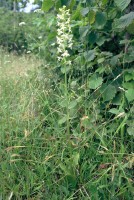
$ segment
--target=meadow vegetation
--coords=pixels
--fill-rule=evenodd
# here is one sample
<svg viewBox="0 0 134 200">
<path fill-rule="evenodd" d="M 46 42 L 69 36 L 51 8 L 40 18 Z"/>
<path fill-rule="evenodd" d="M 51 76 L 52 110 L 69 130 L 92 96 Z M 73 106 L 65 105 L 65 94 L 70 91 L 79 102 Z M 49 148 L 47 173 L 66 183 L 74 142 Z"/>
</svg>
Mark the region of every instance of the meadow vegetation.
<svg viewBox="0 0 134 200">
<path fill-rule="evenodd" d="M 79 1 L 71 0 L 67 1 L 57 0 L 55 4 L 52 0 L 44 0 L 42 4 L 42 11 L 30 14 L 32 27 L 29 28 L 27 24 L 21 27 L 17 26 L 16 30 L 20 36 L 20 40 L 15 41 L 12 33 L 12 40 L 7 40 L 8 44 L 3 43 L 2 36 L 0 33 L 0 41 L 2 46 L 0 52 L 0 200 L 19 200 L 76 200 L 100 200 L 132 200 L 134 195 L 133 189 L 134 143 L 133 139 L 134 135 L 134 72 L 133 68 L 134 60 L 133 54 L 134 50 L 133 30 L 134 26 L 134 13 L 131 9 L 133 3 L 129 0 L 109 1 L 105 0 L 99 1 Z M 27 19 L 28 15 L 22 12 L 23 20 Z M 13 15 L 6 11 L 5 16 Z M 16 13 L 14 14 L 20 17 L 20 13 Z M 34 41 L 34 29 L 36 29 Z M 22 45 L 19 49 L 19 44 Z M 6 47 L 7 50 L 2 50 Z"/>
</svg>

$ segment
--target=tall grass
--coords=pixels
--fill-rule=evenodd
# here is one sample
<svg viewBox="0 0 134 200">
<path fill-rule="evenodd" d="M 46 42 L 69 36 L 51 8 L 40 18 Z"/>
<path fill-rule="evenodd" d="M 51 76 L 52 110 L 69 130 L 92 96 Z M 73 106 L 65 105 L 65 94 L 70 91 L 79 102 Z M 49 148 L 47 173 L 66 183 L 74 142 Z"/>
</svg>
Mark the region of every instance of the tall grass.
<svg viewBox="0 0 134 200">
<path fill-rule="evenodd" d="M 20 57 L 1 51 L 0 90 L 0 199 L 5 200 L 18 199 L 53 200 L 66 200 L 77 199 L 81 200 L 116 199 L 133 200 L 133 167 L 134 159 L 132 150 L 133 142 L 129 137 L 124 135 L 121 138 L 118 130 L 114 135 L 106 129 L 107 124 L 111 123 L 111 130 L 113 121 L 121 119 L 107 119 L 104 123 L 99 122 L 99 113 L 95 102 L 90 102 L 92 105 L 91 113 L 85 113 L 86 107 L 89 104 L 80 98 L 77 99 L 78 108 L 76 108 L 77 118 L 74 112 L 70 113 L 73 106 L 73 101 L 69 106 L 69 112 L 73 117 L 69 121 L 70 137 L 66 137 L 67 129 L 66 124 L 62 120 L 66 111 L 64 91 L 64 83 L 60 82 L 55 84 L 56 74 L 54 74 L 51 66 L 47 66 L 36 67 L 42 64 L 33 57 L 25 56 Z M 73 90 L 74 85 L 68 95 L 70 99 L 78 95 Z M 96 123 L 86 116 L 96 116 Z M 84 90 L 78 89 L 80 95 Z M 120 123 L 120 127 L 116 129 L 123 127 L 124 123 Z M 91 122 L 89 127 L 89 119 Z"/>
</svg>

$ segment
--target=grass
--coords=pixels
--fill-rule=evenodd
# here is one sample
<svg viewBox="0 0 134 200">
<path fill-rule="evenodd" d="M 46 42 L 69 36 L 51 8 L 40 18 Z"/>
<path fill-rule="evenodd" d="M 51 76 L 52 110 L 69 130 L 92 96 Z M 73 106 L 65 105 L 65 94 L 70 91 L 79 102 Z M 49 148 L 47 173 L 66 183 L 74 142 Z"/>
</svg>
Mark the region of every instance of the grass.
<svg viewBox="0 0 134 200">
<path fill-rule="evenodd" d="M 67 135 L 66 123 L 64 122 L 66 103 L 64 100 L 64 84 L 58 83 L 54 85 L 56 74 L 53 75 L 50 66 L 39 67 L 42 63 L 33 57 L 25 56 L 18 57 L 18 56 L 1 51 L 0 55 L 1 61 L 0 70 L 0 109 L 0 199 L 17 200 L 70 200 L 74 199 L 83 200 L 96 200 L 100 199 L 103 200 L 107 199 L 112 200 L 133 200 L 133 166 L 134 162 L 133 151 L 133 142 L 130 136 L 124 135 L 120 136 L 120 130 L 113 134 L 112 127 L 116 120 L 120 124 L 120 128 L 117 125 L 117 130 L 124 126 L 122 118 L 112 120 L 108 118 L 105 122 L 99 122 L 99 114 L 95 102 L 89 102 L 92 108 L 89 113 L 85 113 L 86 107 L 81 98 L 76 99 L 78 106 L 76 110 L 76 118 L 71 112 L 75 103 L 70 100 L 70 115 L 74 116 L 69 122 L 70 132 L 70 136 Z M 73 89 L 67 98 L 71 99 L 74 94 Z M 96 122 L 92 121 L 95 116 Z"/>
</svg>

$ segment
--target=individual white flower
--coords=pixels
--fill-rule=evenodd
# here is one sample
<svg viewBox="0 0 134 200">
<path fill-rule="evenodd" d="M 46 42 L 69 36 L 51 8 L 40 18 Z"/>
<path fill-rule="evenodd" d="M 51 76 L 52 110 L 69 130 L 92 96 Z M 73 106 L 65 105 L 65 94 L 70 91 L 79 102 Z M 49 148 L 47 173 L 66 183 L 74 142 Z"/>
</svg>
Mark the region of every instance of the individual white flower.
<svg viewBox="0 0 134 200">
<path fill-rule="evenodd" d="M 19 26 L 23 26 L 27 24 L 25 22 L 21 22 L 20 21 Z"/>
<path fill-rule="evenodd" d="M 39 36 L 38 39 L 42 39 L 42 36 Z"/>
<path fill-rule="evenodd" d="M 44 13 L 43 10 L 39 9 L 37 9 L 33 12 L 36 13 L 44 14 L 42 13 Z"/>
<path fill-rule="evenodd" d="M 65 51 L 62 55 L 62 57 L 68 57 L 69 55 L 68 51 L 66 49 Z"/>
</svg>

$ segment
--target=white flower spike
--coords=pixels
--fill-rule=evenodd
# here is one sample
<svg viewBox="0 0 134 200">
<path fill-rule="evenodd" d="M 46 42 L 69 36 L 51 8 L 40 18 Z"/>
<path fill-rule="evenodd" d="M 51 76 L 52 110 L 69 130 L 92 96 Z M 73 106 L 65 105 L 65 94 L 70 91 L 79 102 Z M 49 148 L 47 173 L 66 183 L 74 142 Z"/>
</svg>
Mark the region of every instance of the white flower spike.
<svg viewBox="0 0 134 200">
<path fill-rule="evenodd" d="M 70 57 L 68 50 L 68 49 L 72 49 L 73 43 L 72 41 L 73 37 L 70 24 L 70 10 L 67 10 L 65 5 L 64 7 L 63 5 L 63 7 L 59 9 L 59 14 L 57 14 L 57 28 L 58 26 L 57 33 L 57 40 L 58 48 L 57 46 L 58 57 L 58 61 L 59 61 L 67 65 L 71 65 L 71 61 L 69 59 L 69 55 Z"/>
</svg>

